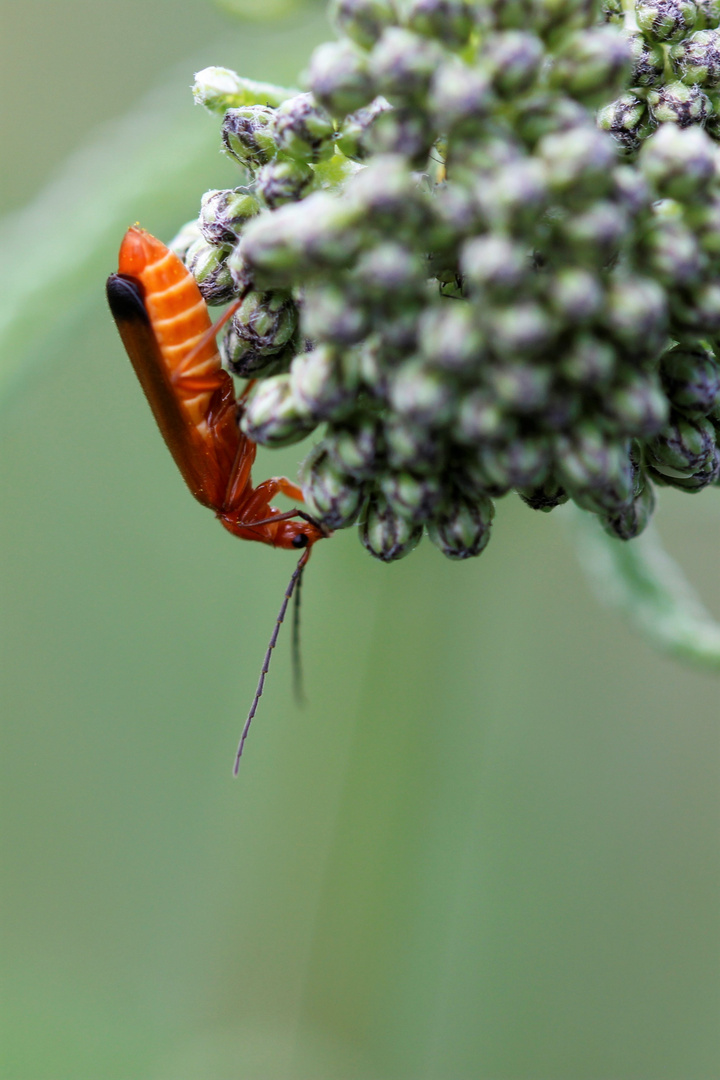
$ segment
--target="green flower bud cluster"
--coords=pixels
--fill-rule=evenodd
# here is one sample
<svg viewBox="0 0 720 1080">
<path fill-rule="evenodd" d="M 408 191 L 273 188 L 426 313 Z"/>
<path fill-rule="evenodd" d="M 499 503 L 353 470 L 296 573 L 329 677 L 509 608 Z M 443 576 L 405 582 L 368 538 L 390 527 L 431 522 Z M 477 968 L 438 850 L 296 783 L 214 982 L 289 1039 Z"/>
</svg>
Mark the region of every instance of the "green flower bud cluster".
<svg viewBox="0 0 720 1080">
<path fill-rule="evenodd" d="M 288 445 L 318 430 L 318 442 L 301 470 L 307 509 L 332 530 L 359 523 L 361 543 L 377 558 L 389 562 L 410 552 L 425 534 L 450 559 L 478 556 L 489 540 L 495 500 L 515 490 L 529 507 L 546 512 L 571 499 L 620 539 L 634 538 L 651 519 L 657 484 L 692 491 L 720 482 L 720 180 L 717 147 L 692 110 L 711 112 L 712 44 L 720 10 L 688 0 L 638 0 L 632 13 L 582 0 L 409 0 L 401 13 L 392 0 L 333 0 L 332 17 L 340 39 L 316 49 L 305 74 L 309 91 L 272 104 L 246 104 L 238 75 L 199 73 L 195 97 L 222 115 L 222 145 L 242 170 L 238 188 L 204 196 L 199 221 L 185 228 L 174 242 L 209 303 L 241 302 L 220 342 L 225 363 L 236 375 L 260 379 L 244 406 L 241 425 L 250 438 L 269 447 Z"/>
</svg>

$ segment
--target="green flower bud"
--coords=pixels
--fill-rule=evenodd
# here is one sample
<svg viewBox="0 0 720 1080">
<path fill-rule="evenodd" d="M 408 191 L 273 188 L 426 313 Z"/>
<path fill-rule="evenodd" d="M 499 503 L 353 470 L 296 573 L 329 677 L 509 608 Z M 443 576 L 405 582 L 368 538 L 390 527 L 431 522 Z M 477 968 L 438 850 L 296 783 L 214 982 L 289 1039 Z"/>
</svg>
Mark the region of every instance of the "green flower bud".
<svg viewBox="0 0 720 1080">
<path fill-rule="evenodd" d="M 594 512 L 604 512 L 616 513 L 634 498 L 634 471 L 630 456 L 628 443 L 611 440 L 590 422 L 578 426 L 572 434 L 559 436 L 556 441 L 556 458 L 555 469 L 558 479 L 578 505 Z"/>
<path fill-rule="evenodd" d="M 404 557 L 418 545 L 423 533 L 423 527 L 412 523 L 392 509 L 383 495 L 378 492 L 371 496 L 360 524 L 360 538 L 363 545 L 374 557 L 387 563 Z"/>
<path fill-rule="evenodd" d="M 507 361 L 501 364 L 494 365 L 486 370 L 486 379 L 494 392 L 500 406 L 517 413 L 526 414 L 538 412 L 546 406 L 549 398 L 553 375 L 550 367 L 531 362 Z"/>
<path fill-rule="evenodd" d="M 556 93 L 541 92 L 523 100 L 514 123 L 516 134 L 530 146 L 534 146 L 546 136 L 577 128 L 587 123 L 587 112 L 580 103 L 569 97 Z"/>
<path fill-rule="evenodd" d="M 300 480 L 307 507 L 311 514 L 329 529 L 333 530 L 347 527 L 355 522 L 360 511 L 364 497 L 364 486 L 339 468 L 333 460 L 324 445 L 320 443 L 312 451 L 300 469 Z"/>
<path fill-rule="evenodd" d="M 689 475 L 678 474 L 673 470 L 665 468 L 660 469 L 652 467 L 648 470 L 654 481 L 663 485 L 672 487 L 690 493 L 695 493 L 711 485 L 717 486 L 720 481 L 720 449 L 716 446 L 708 462 L 701 468 Z"/>
<path fill-rule="evenodd" d="M 475 323 L 472 311 L 469 305 L 446 300 L 435 305 L 427 307 L 420 319 L 418 334 L 421 352 L 430 366 L 455 374 L 471 376 L 478 373 L 481 363 L 485 357 L 483 338 Z"/>
<path fill-rule="evenodd" d="M 567 348 L 562 352 L 559 370 L 563 377 L 573 385 L 588 390 L 603 387 L 609 383 L 614 373 L 616 361 L 616 349 L 608 342 L 588 333 L 583 333 L 575 337 Z"/>
<path fill-rule="evenodd" d="M 627 157 L 634 157 L 641 143 L 653 130 L 646 103 L 631 93 L 627 93 L 599 110 L 597 117 L 598 126 L 612 135 L 618 144 L 620 153 Z"/>
<path fill-rule="evenodd" d="M 568 37 L 555 55 L 554 63 L 550 71 L 550 85 L 562 90 L 588 105 L 599 105 L 622 88 L 630 72 L 632 59 L 629 43 L 619 28 L 607 25 L 577 32 Z"/>
<path fill-rule="evenodd" d="M 299 162 L 317 163 L 330 157 L 334 152 L 334 124 L 329 114 L 315 102 L 312 94 L 304 93 L 289 99 L 279 106 L 275 115 L 275 141 L 279 151 Z"/>
<path fill-rule="evenodd" d="M 315 175 L 310 166 L 297 160 L 276 158 L 258 170 L 256 181 L 257 194 L 269 208 L 273 209 L 287 203 L 298 202 L 309 192 L 315 182 Z"/>
<path fill-rule="evenodd" d="M 715 173 L 716 149 L 711 139 L 697 126 L 686 128 L 672 124 L 665 124 L 643 145 L 639 160 L 640 169 L 660 197 L 686 201 L 694 200 L 707 190 Z"/>
<path fill-rule="evenodd" d="M 272 447 L 284 446 L 303 440 L 315 427 L 317 422 L 298 408 L 290 383 L 290 376 L 282 374 L 259 381 L 240 416 L 240 427 L 245 434 L 256 443 Z"/>
<path fill-rule="evenodd" d="M 339 346 L 351 345 L 361 340 L 368 331 L 368 316 L 366 311 L 348 292 L 347 286 L 340 283 L 328 283 L 309 286 L 304 292 L 302 308 L 302 324 L 304 334 L 311 340 L 323 341 Z"/>
<path fill-rule="evenodd" d="M 657 124 L 674 123 L 681 128 L 704 123 L 713 111 L 709 99 L 698 86 L 688 86 L 681 82 L 673 82 L 648 92 L 647 99 L 652 117 Z"/>
<path fill-rule="evenodd" d="M 428 534 L 431 540 L 447 558 L 459 560 L 479 555 L 489 542 L 492 522 L 495 510 L 492 500 L 481 496 L 470 499 L 462 492 L 456 489 L 448 498 L 440 513 L 428 525 Z"/>
<path fill-rule="evenodd" d="M 628 231 L 628 215 L 619 203 L 609 200 L 598 200 L 582 212 L 570 215 L 560 223 L 558 231 L 574 260 L 582 265 L 594 268 L 603 268 L 614 263 L 622 242 Z"/>
<path fill-rule="evenodd" d="M 558 271 L 548 279 L 547 286 L 548 299 L 553 311 L 561 318 L 566 325 L 581 325 L 589 322 L 600 312 L 604 302 L 604 295 L 602 287 L 596 275 L 579 267 L 567 267 Z"/>
<path fill-rule="evenodd" d="M 628 275 L 616 273 L 610 277 L 604 316 L 605 323 L 617 340 L 631 348 L 645 348 L 652 351 L 658 347 L 664 335 L 667 321 L 667 298 L 665 292 L 657 282 L 636 274 Z"/>
<path fill-rule="evenodd" d="M 514 30 L 490 34 L 484 41 L 481 57 L 481 62 L 491 75 L 493 87 L 499 94 L 512 98 L 529 91 L 537 80 L 545 57 L 544 47 L 542 42 L 535 34 Z"/>
<path fill-rule="evenodd" d="M 235 296 L 234 283 L 227 262 L 230 248 L 212 245 L 200 238 L 187 249 L 184 260 L 186 266 L 195 279 L 206 303 L 211 306 L 229 303 Z"/>
<path fill-rule="evenodd" d="M 438 508 L 442 499 L 443 491 L 439 477 L 432 475 L 417 476 L 407 472 L 394 472 L 380 476 L 379 486 L 390 507 L 395 513 L 409 521 L 418 524 L 424 523 Z"/>
<path fill-rule="evenodd" d="M 396 23 L 397 13 L 394 4 L 389 0 L 333 0 L 330 9 L 330 19 L 337 31 L 365 49 L 371 49 L 385 28 Z"/>
<path fill-rule="evenodd" d="M 377 115 L 367 134 L 367 144 L 371 152 L 378 154 L 398 154 L 406 158 L 410 164 L 422 167 L 425 163 L 435 138 L 435 134 L 425 111 L 411 106 L 401 106 L 382 111 Z"/>
<path fill-rule="evenodd" d="M 691 0 L 635 0 L 635 16 L 640 30 L 652 40 L 662 42 L 672 42 L 688 36 L 694 28 L 698 15 L 696 4 Z"/>
<path fill-rule="evenodd" d="M 444 463 L 445 453 L 444 446 L 427 427 L 420 426 L 405 418 L 391 414 L 385 420 L 385 439 L 388 463 L 391 469 L 402 471 L 411 470 L 417 474 L 426 475 L 440 472 Z"/>
<path fill-rule="evenodd" d="M 388 102 L 382 97 L 378 97 L 368 105 L 345 117 L 341 124 L 337 140 L 337 146 L 346 157 L 357 162 L 364 162 L 370 153 L 370 137 L 374 123 L 380 114 L 392 108 Z"/>
<path fill-rule="evenodd" d="M 492 102 L 492 93 L 489 78 L 482 69 L 464 64 L 456 57 L 452 57 L 437 68 L 432 79 L 429 94 L 429 106 L 439 128 L 445 131 L 452 131 L 467 136 L 480 132 Z"/>
<path fill-rule="evenodd" d="M 525 158 L 498 169 L 488 177 L 479 177 L 475 185 L 474 192 L 477 204 L 489 228 L 504 228 L 510 231 L 523 231 L 535 225 L 547 197 L 546 175 L 542 163 L 533 158 Z"/>
<path fill-rule="evenodd" d="M 184 225 L 170 242 L 167 246 L 185 263 L 187 253 L 191 246 L 197 241 L 202 239 L 199 222 L 195 218 Z"/>
<path fill-rule="evenodd" d="M 533 300 L 521 301 L 517 303 L 494 307 L 484 313 L 483 322 L 487 332 L 488 340 L 497 354 L 502 357 L 537 355 L 551 344 L 556 334 L 556 325 L 552 317 L 543 305 Z"/>
<path fill-rule="evenodd" d="M 500 440 L 509 441 L 515 436 L 516 424 L 502 409 L 495 395 L 485 390 L 478 389 L 463 394 L 457 419 L 457 427 L 454 433 L 456 439 L 471 446 L 487 441 Z"/>
<path fill-rule="evenodd" d="M 673 67 L 679 79 L 687 84 L 714 87 L 720 86 L 720 32 L 714 30 L 700 30 L 671 48 L 670 55 Z"/>
<path fill-rule="evenodd" d="M 330 429 L 324 441 L 324 445 L 337 469 L 359 481 L 372 479 L 378 471 L 384 455 L 384 440 L 382 426 L 375 418 L 364 415 L 354 417 L 341 427 Z"/>
<path fill-rule="evenodd" d="M 350 180 L 346 189 L 346 204 L 355 219 L 371 223 L 374 229 L 385 239 L 389 236 L 396 240 L 407 233 L 415 241 L 419 230 L 427 228 L 431 220 L 431 213 L 427 198 L 422 192 L 405 159 L 400 155 L 383 154 L 376 157 Z"/>
<path fill-rule="evenodd" d="M 624 12 L 622 0 L 605 0 L 601 5 L 601 18 L 602 22 L 611 23 L 624 23 Z"/>
<path fill-rule="evenodd" d="M 475 26 L 476 9 L 466 0 L 412 0 L 406 14 L 407 25 L 413 32 L 441 42 L 450 48 L 459 48 L 467 42 Z"/>
<path fill-rule="evenodd" d="M 243 81 L 237 73 L 229 69 L 218 67 L 207 67 L 195 74 L 195 81 L 192 89 L 195 103 L 202 105 L 210 111 L 224 113 L 228 108 L 242 104 L 243 88 Z"/>
<path fill-rule="evenodd" d="M 376 91 L 382 94 L 393 104 L 404 104 L 412 102 L 422 102 L 427 93 L 430 82 L 437 68 L 443 61 L 445 54 L 442 48 L 436 41 L 428 39 L 401 27 L 387 27 L 370 54 L 370 68 Z"/>
<path fill-rule="evenodd" d="M 687 414 L 708 414 L 714 409 L 720 399 L 720 367 L 713 353 L 703 342 L 699 341 L 682 344 L 662 356 L 660 371 L 663 385 L 666 394 L 676 408 Z"/>
<path fill-rule="evenodd" d="M 629 37 L 632 59 L 632 68 L 629 78 L 629 82 L 632 87 L 645 88 L 661 86 L 664 81 L 664 73 L 665 57 L 661 46 L 648 41 L 642 34 L 633 34 Z"/>
<path fill-rule="evenodd" d="M 496 488 L 531 488 L 541 484 L 547 476 L 551 462 L 549 442 L 541 437 L 526 437 L 506 445 L 481 447 L 479 453 L 479 461 L 483 472 Z"/>
<path fill-rule="evenodd" d="M 202 195 L 199 222 L 199 229 L 207 243 L 219 246 L 235 244 L 248 220 L 259 212 L 259 206 L 255 198 L 242 189 L 211 190 Z"/>
<path fill-rule="evenodd" d="M 312 55 L 307 80 L 309 86 L 316 100 L 325 107 L 332 116 L 341 118 L 368 104 L 376 95 L 367 67 L 367 57 L 348 41 L 324 43 L 316 48 Z"/>
<path fill-rule="evenodd" d="M 270 213 L 262 214 L 247 225 L 240 243 L 239 253 L 261 286 L 293 285 L 312 269 L 333 270 L 349 265 L 363 240 L 356 227 L 358 213 L 352 205 L 325 192 L 314 192 L 299 203 L 289 203 Z"/>
<path fill-rule="evenodd" d="M 612 179 L 612 190 L 613 198 L 634 218 L 650 207 L 652 201 L 649 186 L 646 179 L 638 169 L 629 165 L 619 165 L 613 170 Z"/>
<path fill-rule="evenodd" d="M 404 246 L 393 241 L 380 242 L 360 255 L 352 272 L 352 282 L 364 297 L 375 304 L 382 304 L 389 301 L 400 302 L 419 295 L 424 287 L 427 271 L 422 259 Z"/>
<path fill-rule="evenodd" d="M 297 324 L 297 308 L 289 293 L 276 290 L 265 292 L 250 291 L 243 299 L 241 306 L 232 318 L 221 340 L 221 354 L 228 368 L 235 374 L 247 378 L 272 367 L 266 360 L 282 351 L 293 337 Z"/>
<path fill-rule="evenodd" d="M 711 463 L 716 446 L 716 438 L 715 429 L 710 420 L 703 416 L 686 416 L 680 413 L 673 413 L 669 423 L 661 432 L 646 445 L 651 463 L 663 469 L 668 468 L 686 474 L 691 474 L 703 469 Z"/>
<path fill-rule="evenodd" d="M 612 182 L 612 172 L 616 162 L 617 153 L 613 139 L 608 135 L 588 125 L 545 136 L 538 144 L 537 150 L 546 166 L 547 181 L 551 190 L 571 201 L 577 201 L 578 197 L 584 200 L 601 197 L 609 192 Z"/>
<path fill-rule="evenodd" d="M 642 239 L 640 252 L 651 273 L 663 284 L 671 287 L 691 284 L 698 279 L 703 268 L 703 259 L 694 233 L 679 217 L 664 217 L 657 215 Z"/>
<path fill-rule="evenodd" d="M 696 29 L 716 28 L 720 25 L 720 0 L 695 0 L 698 12 L 698 16 L 696 24 Z"/>
<path fill-rule="evenodd" d="M 528 281 L 532 271 L 532 265 L 527 249 L 502 234 L 491 233 L 468 240 L 462 246 L 460 258 L 460 268 L 466 285 L 471 295 L 488 296 L 494 299 L 505 300 L 513 298 Z"/>
<path fill-rule="evenodd" d="M 228 110 L 225 115 L 222 128 L 222 137 L 226 152 L 240 163 L 253 171 L 273 158 L 277 151 L 274 139 L 274 109 L 260 105 L 252 105 Z"/>
<path fill-rule="evenodd" d="M 321 345 L 309 352 L 298 354 L 291 363 L 290 382 L 298 409 L 316 420 L 335 418 L 351 411 L 356 401 L 357 383 L 357 372 L 351 356 L 327 345 Z"/>
<path fill-rule="evenodd" d="M 389 391 L 391 405 L 396 412 L 410 423 L 430 427 L 438 427 L 444 425 L 450 418 L 453 404 L 451 387 L 444 376 L 420 359 L 405 362 L 392 376 Z"/>
<path fill-rule="evenodd" d="M 714 336 L 720 333 L 720 282 L 713 280 L 695 287 L 691 293 L 676 292 L 671 296 L 673 318 L 680 325 L 699 334 L 706 334 Z"/>
<path fill-rule="evenodd" d="M 558 506 L 567 502 L 569 497 L 566 491 L 559 483 L 553 474 L 549 474 L 541 484 L 527 488 L 519 489 L 518 493 L 523 501 L 533 509 L 547 513 Z"/>
<path fill-rule="evenodd" d="M 669 411 L 667 400 L 658 379 L 654 374 L 627 373 L 603 394 L 602 405 L 602 413 L 610 422 L 611 427 L 620 435 L 644 438 L 655 436 L 667 423 Z"/>
<path fill-rule="evenodd" d="M 600 516 L 601 523 L 607 533 L 622 540 L 630 540 L 640 535 L 651 519 L 655 506 L 655 497 L 652 485 L 646 481 L 641 491 L 628 506 L 621 509 L 618 513 Z"/>
</svg>

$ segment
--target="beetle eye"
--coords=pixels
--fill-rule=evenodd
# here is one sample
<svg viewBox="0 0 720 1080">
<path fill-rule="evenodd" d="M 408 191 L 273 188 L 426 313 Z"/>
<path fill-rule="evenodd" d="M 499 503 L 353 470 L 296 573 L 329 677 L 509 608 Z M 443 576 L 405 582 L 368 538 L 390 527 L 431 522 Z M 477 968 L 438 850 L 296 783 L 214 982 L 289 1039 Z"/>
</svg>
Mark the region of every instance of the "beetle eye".
<svg viewBox="0 0 720 1080">
<path fill-rule="evenodd" d="M 307 535 L 303 533 L 300 533 L 293 537 L 292 541 L 292 545 L 296 548 L 300 549 L 306 547 L 308 543 L 308 539 Z"/>
</svg>

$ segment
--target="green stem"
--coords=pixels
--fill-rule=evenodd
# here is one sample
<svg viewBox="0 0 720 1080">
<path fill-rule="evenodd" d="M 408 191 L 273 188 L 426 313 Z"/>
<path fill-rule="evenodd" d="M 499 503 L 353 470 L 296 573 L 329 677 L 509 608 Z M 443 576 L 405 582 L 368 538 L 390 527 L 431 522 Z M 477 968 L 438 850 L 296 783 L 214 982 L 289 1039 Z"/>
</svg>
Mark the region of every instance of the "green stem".
<svg viewBox="0 0 720 1080">
<path fill-rule="evenodd" d="M 605 533 L 591 514 L 572 507 L 571 514 L 566 511 L 574 534 L 580 561 L 598 598 L 622 611 L 641 634 L 654 646 L 682 661 L 714 671 L 720 671 L 720 626 L 706 610 L 679 567 L 664 549 L 652 525 L 641 537 L 629 542 L 616 540 Z"/>
</svg>

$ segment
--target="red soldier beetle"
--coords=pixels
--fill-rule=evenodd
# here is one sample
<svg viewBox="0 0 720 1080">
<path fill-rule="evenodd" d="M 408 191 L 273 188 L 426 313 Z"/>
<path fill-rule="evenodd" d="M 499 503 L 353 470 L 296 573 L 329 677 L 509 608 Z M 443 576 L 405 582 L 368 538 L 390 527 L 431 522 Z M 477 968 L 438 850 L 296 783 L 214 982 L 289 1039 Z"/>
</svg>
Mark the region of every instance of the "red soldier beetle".
<svg viewBox="0 0 720 1080">
<path fill-rule="evenodd" d="M 201 504 L 213 510 L 222 525 L 236 537 L 303 552 L 287 587 L 264 660 L 257 689 L 238 746 L 233 770 L 236 775 L 245 740 L 262 694 L 270 660 L 291 597 L 299 594 L 302 576 L 314 544 L 331 533 L 299 507 L 283 513 L 270 504 L 279 492 L 298 502 L 304 501 L 300 487 L 284 477 L 275 477 L 253 486 L 251 472 L 257 445 L 241 431 L 238 422 L 245 394 L 236 399 L 231 376 L 223 369 L 215 341 L 215 333 L 240 304 L 233 305 L 213 327 L 206 304 L 195 281 L 178 256 L 145 230 L 133 225 L 127 232 L 120 248 L 118 273 L 107 278 L 107 299 L 122 340 L 163 437 L 190 491 Z"/>
</svg>

